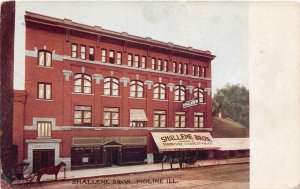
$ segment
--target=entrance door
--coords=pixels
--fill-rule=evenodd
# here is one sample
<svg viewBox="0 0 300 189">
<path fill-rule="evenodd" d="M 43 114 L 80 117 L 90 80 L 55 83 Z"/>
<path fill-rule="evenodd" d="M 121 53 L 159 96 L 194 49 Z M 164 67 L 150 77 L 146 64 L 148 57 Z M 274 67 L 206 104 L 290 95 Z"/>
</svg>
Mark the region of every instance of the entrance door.
<svg viewBox="0 0 300 189">
<path fill-rule="evenodd" d="M 33 172 L 38 172 L 38 170 L 45 167 L 49 167 L 54 166 L 54 149 L 40 149 L 38 150 L 33 150 Z"/>
<path fill-rule="evenodd" d="M 120 165 L 119 150 L 119 148 L 106 148 L 106 166 L 119 165 Z"/>
</svg>

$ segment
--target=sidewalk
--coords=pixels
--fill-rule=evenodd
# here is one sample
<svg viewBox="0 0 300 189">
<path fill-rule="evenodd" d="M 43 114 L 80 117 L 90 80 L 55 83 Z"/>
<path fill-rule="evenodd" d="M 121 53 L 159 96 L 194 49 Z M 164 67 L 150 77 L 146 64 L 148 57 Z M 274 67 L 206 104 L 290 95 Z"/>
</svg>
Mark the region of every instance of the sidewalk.
<svg viewBox="0 0 300 189">
<path fill-rule="evenodd" d="M 133 173 L 141 173 L 154 171 L 158 171 L 162 170 L 162 165 L 161 163 L 158 163 L 154 164 L 145 164 L 141 165 L 123 166 L 110 167 L 93 169 L 76 170 L 70 171 L 66 171 L 66 177 L 64 177 L 64 173 L 63 171 L 58 174 L 58 180 L 62 180 L 79 179 L 105 176 L 109 176 Z M 248 163 L 249 161 L 249 157 L 245 157 L 247 158 L 239 158 L 223 160 L 201 160 L 197 161 L 195 165 L 188 167 L 197 167 L 221 165 L 230 164 L 244 163 Z M 41 179 L 41 181 L 51 181 L 55 180 L 55 175 L 43 175 Z M 163 168 L 165 170 L 169 170 L 171 169 L 170 164 L 166 163 L 164 163 Z M 173 169 L 177 169 L 179 168 L 179 164 L 173 164 Z"/>
</svg>

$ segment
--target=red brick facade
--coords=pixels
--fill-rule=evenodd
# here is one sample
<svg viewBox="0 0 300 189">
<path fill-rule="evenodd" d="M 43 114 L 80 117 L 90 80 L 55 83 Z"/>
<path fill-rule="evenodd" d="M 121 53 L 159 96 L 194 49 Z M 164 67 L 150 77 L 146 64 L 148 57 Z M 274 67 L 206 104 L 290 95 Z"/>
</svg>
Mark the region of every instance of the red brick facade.
<svg viewBox="0 0 300 189">
<path fill-rule="evenodd" d="M 144 136 L 146 140 L 146 146 L 149 162 L 155 150 L 151 132 L 160 131 L 186 131 L 191 132 L 211 131 L 212 124 L 211 97 L 210 93 L 211 83 L 211 60 L 215 57 L 208 51 L 202 51 L 153 40 L 149 38 L 142 38 L 123 33 L 114 32 L 95 27 L 91 27 L 71 22 L 70 20 L 61 20 L 31 13 L 27 13 L 25 17 L 26 23 L 25 91 L 15 91 L 14 114 L 14 143 L 18 145 L 19 161 L 23 160 L 32 162 L 32 155 L 29 151 L 36 149 L 41 149 L 51 143 L 56 145 L 49 145 L 49 149 L 55 148 L 59 153 L 55 152 L 55 163 L 60 160 L 71 161 L 71 148 L 75 146 L 74 138 L 94 138 L 105 137 L 103 143 L 111 141 L 106 137 L 116 138 L 115 142 L 122 143 L 123 137 L 134 137 L 125 139 L 131 140 L 139 136 Z M 185 90 L 185 101 L 194 99 L 194 91 L 196 87 L 203 90 L 204 102 L 189 108 L 182 108 L 183 101 L 174 101 L 174 94 L 175 86 L 183 86 Z M 130 127 L 130 109 L 140 109 L 144 111 L 148 120 L 143 127 Z M 75 106 L 86 106 L 91 107 L 91 118 L 87 112 L 87 119 L 81 119 L 92 123 L 75 127 Z M 104 108 L 118 107 L 118 124 L 114 127 L 104 127 Z M 91 79 L 91 85 L 86 88 L 92 92 L 75 92 L 75 74 L 84 74 Z M 118 82 L 118 95 L 104 95 L 104 87 L 105 78 L 115 78 Z M 51 137 L 38 138 L 37 126 L 37 121 L 47 121 L 51 123 Z M 154 113 L 157 109 L 166 111 L 166 128 L 154 128 Z M 136 80 L 143 84 L 143 98 L 130 97 L 131 82 Z M 154 99 L 154 86 L 157 82 L 165 85 L 166 96 L 165 100 Z M 135 55 L 139 55 L 139 61 L 141 66 L 142 57 L 146 58 L 146 64 L 145 68 L 140 67 L 128 66 L 128 54 L 133 54 L 133 63 Z M 51 53 L 51 66 L 39 66 L 39 58 L 46 55 L 39 55 L 40 50 Z M 185 128 L 175 128 L 175 112 L 185 112 Z M 204 113 L 204 128 L 194 128 L 194 120 L 195 112 Z M 152 58 L 159 59 L 168 63 L 167 70 L 163 70 L 163 64 L 159 66 L 162 71 L 152 70 Z M 185 72 L 183 66 L 187 64 L 187 73 L 173 73 L 173 62 L 182 63 L 181 69 L 177 68 L 178 72 Z M 45 83 L 51 87 L 51 91 L 45 100 L 43 96 L 48 95 L 44 87 L 39 93 L 39 83 Z M 72 58 L 72 43 L 77 45 L 77 57 Z M 193 65 L 197 66 L 196 73 L 199 65 L 202 76 L 194 76 Z M 89 47 L 94 48 L 94 59 L 89 60 Z M 109 53 L 112 49 L 114 53 L 114 63 L 109 63 Z M 85 61 L 80 58 L 82 52 L 81 45 L 85 46 Z M 106 62 L 102 62 L 102 49 L 106 50 Z M 117 64 L 117 52 L 121 52 L 121 64 Z M 85 146 L 92 146 L 88 141 Z M 86 86 L 81 84 L 82 89 Z M 77 146 L 84 146 L 84 143 Z"/>
</svg>

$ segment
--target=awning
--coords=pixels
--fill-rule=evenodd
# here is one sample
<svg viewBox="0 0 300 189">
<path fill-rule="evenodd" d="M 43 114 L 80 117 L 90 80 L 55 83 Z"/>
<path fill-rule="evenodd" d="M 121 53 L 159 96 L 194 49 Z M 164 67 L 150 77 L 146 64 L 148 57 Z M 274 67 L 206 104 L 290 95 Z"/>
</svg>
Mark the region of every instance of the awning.
<svg viewBox="0 0 300 189">
<path fill-rule="evenodd" d="M 236 150 L 248 150 L 249 148 L 249 138 L 215 138 L 215 141 L 219 144 L 220 148 L 219 150 L 223 151 Z"/>
<path fill-rule="evenodd" d="M 130 109 L 130 121 L 148 121 L 148 120 L 145 113 L 143 109 Z"/>
<path fill-rule="evenodd" d="M 151 132 L 152 135 L 156 144 L 159 149 L 159 151 L 184 151 L 193 150 L 208 149 L 206 150 L 213 149 L 218 149 L 218 145 L 217 144 L 212 137 L 209 132 L 197 133 L 189 133 L 183 132 L 179 133 L 175 132 Z"/>
</svg>

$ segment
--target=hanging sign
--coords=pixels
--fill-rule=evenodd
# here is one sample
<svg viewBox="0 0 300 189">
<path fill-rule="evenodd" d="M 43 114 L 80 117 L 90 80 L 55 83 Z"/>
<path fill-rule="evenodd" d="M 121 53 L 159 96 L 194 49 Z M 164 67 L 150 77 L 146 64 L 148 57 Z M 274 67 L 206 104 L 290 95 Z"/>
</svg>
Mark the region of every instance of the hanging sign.
<svg viewBox="0 0 300 189">
<path fill-rule="evenodd" d="M 182 108 L 186 108 L 190 107 L 195 106 L 198 104 L 198 100 L 196 99 L 192 99 L 194 100 L 185 101 L 182 106 Z"/>
</svg>

